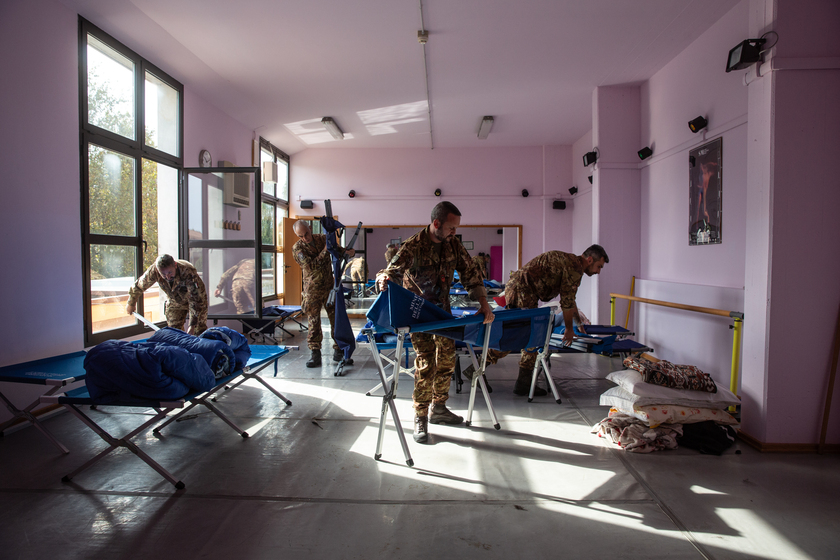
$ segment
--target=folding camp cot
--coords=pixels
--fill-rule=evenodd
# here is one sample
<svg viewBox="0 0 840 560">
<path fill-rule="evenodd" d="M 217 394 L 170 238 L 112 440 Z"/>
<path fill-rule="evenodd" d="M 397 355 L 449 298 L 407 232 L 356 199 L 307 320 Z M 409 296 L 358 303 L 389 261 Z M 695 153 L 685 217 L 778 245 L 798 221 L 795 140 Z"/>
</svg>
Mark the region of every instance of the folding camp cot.
<svg viewBox="0 0 840 560">
<path fill-rule="evenodd" d="M 185 484 L 177 479 L 135 444 L 131 440 L 165 418 L 171 412 L 178 409 L 185 409 L 154 430 L 157 434 L 160 429 L 198 404 L 205 406 L 245 438 L 249 435 L 233 423 L 226 415 L 209 401 L 218 391 L 228 388 L 230 383 L 236 381 L 230 388 L 235 388 L 248 379 L 255 379 L 288 405 L 293 403 L 273 388 L 257 374 L 273 364 L 277 376 L 279 358 L 289 352 L 289 348 L 282 346 L 250 346 L 252 355 L 244 368 L 217 380 L 214 388 L 209 391 L 194 392 L 172 401 L 161 401 L 136 398 L 115 402 L 99 403 L 90 397 L 87 387 L 82 387 L 62 393 L 41 396 L 40 402 L 47 404 L 61 404 L 107 443 L 109 447 L 96 455 L 84 464 L 62 478 L 63 483 L 68 481 L 100 460 L 117 448 L 124 447 L 128 449 L 179 490 L 185 488 Z M 86 405 L 96 405 L 122 407 L 143 407 L 155 409 L 155 415 L 121 438 L 115 438 L 79 408 Z M 81 362 L 73 360 L 82 374 Z"/>
<path fill-rule="evenodd" d="M 41 396 L 52 395 L 62 388 L 74 382 L 84 380 L 86 375 L 82 365 L 86 354 L 83 350 L 74 353 L 7 366 L 0 368 L 0 381 L 4 382 L 43 385 L 50 388 Z M 30 412 L 41 402 L 39 397 L 23 409 L 19 409 L 0 391 L 0 397 L 12 415 L 12 418 L 0 425 L 0 437 L 4 430 L 21 418 L 28 421 L 39 430 L 55 445 L 65 454 L 69 453 L 68 449 L 50 433 L 44 425 Z"/>
<path fill-rule="evenodd" d="M 293 321 L 299 325 L 299 330 L 302 331 L 308 330 L 308 327 L 304 325 L 297 319 L 303 316 L 303 314 L 301 306 L 285 305 L 267 307 L 262 310 L 262 319 L 250 318 L 238 318 L 242 325 L 243 329 L 243 334 L 248 338 L 249 342 L 255 343 L 259 340 L 262 343 L 269 339 L 274 345 L 279 343 L 274 337 L 275 329 L 279 328 L 289 336 L 293 336 L 291 332 L 286 329 L 284 325 L 287 320 Z"/>
<path fill-rule="evenodd" d="M 467 315 L 460 318 L 444 318 L 449 314 L 420 297 L 390 282 L 388 289 L 378 297 L 367 316 L 378 328 L 392 331 L 396 336 L 395 356 L 401 356 L 408 333 L 427 332 L 465 343 L 476 372 L 471 381 L 471 390 L 466 422 L 470 426 L 476 391 L 480 386 L 495 429 L 500 429 L 484 378 L 487 354 L 490 348 L 501 350 L 519 350 L 548 344 L 553 322 L 553 308 L 544 308 L 525 310 L 504 310 L 496 312 L 494 321 L 488 325 L 483 324 L 484 317 L 480 315 Z M 398 384 L 400 367 L 397 361 L 394 365 L 394 373 L 387 378 L 374 334 L 374 327 L 362 330 L 370 342 L 382 386 L 387 387 L 382 403 L 376 452 L 374 458 L 378 460 L 381 456 L 387 412 L 390 410 L 408 465 L 412 466 L 413 462 L 403 433 L 394 401 Z M 481 347 L 481 357 L 480 364 L 473 347 Z"/>
<path fill-rule="evenodd" d="M 605 325 L 585 325 L 585 335 L 576 329 L 575 338 L 571 344 L 564 346 L 563 337 L 565 330 L 565 325 L 561 324 L 553 329 L 548 331 L 546 340 L 539 351 L 533 371 L 531 384 L 527 401 L 532 403 L 539 373 L 544 373 L 556 402 L 560 404 L 561 400 L 550 372 L 550 355 L 555 354 L 582 353 L 592 353 L 609 355 L 642 352 L 653 352 L 653 348 L 629 339 L 618 339 L 635 334 L 630 331 L 621 327 Z M 557 313 L 554 318 L 562 320 L 562 314 Z M 559 304 L 552 303 L 548 305 L 553 308 Z"/>
</svg>

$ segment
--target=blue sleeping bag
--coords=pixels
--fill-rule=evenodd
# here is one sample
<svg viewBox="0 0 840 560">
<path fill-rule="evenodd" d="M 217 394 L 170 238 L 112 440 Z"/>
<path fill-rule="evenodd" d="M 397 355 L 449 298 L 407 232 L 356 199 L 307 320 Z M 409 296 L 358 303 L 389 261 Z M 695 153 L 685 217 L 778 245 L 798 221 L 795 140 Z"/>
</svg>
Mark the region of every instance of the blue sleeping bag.
<svg viewBox="0 0 840 560">
<path fill-rule="evenodd" d="M 103 404 L 139 398 L 158 400 L 178 399 L 192 392 L 211 390 L 215 385 L 215 375 L 202 357 L 175 346 L 150 342 L 133 343 L 119 340 L 110 340 L 97 345 L 88 352 L 84 360 L 84 367 L 87 373 L 86 384 L 91 398 L 98 403 Z"/>
<path fill-rule="evenodd" d="M 147 340 L 150 342 L 165 343 L 183 348 L 193 354 L 197 354 L 203 357 L 217 378 L 223 377 L 234 372 L 235 356 L 230 346 L 221 341 L 201 338 L 171 327 L 163 327 Z"/>
<path fill-rule="evenodd" d="M 232 371 L 236 371 L 243 368 L 247 363 L 250 358 L 252 353 L 246 338 L 240 333 L 227 327 L 211 327 L 200 335 L 200 338 L 214 340 L 223 342 L 231 348 L 235 358 L 235 364 Z"/>
</svg>

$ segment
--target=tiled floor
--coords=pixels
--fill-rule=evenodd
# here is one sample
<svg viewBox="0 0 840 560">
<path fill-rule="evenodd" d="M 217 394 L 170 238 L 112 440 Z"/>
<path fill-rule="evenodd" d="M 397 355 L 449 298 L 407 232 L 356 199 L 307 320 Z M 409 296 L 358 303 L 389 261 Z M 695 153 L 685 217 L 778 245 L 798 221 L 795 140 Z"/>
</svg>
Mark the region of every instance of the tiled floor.
<svg viewBox="0 0 840 560">
<path fill-rule="evenodd" d="M 840 460 L 839 456 L 761 454 L 740 442 L 719 458 L 683 449 L 640 455 L 622 452 L 589 432 L 608 410 L 598 405 L 598 395 L 612 384 L 603 377 L 620 366 L 619 360 L 587 355 L 553 357 L 553 374 L 564 397 L 560 406 L 547 396 L 530 402 L 511 393 L 518 357 L 507 357 L 490 371 L 492 398 L 502 429 L 494 430 L 482 398 L 477 398 L 472 426 L 431 426 L 430 445 L 415 444 L 411 438 L 411 380 L 403 378 L 396 402 L 415 467 L 407 467 L 393 424 L 389 418 L 381 461 L 374 460 L 381 393 L 364 395 L 379 381 L 368 350 L 359 348 L 343 377 L 334 377 L 332 362 L 319 369 L 306 369 L 307 350 L 284 356 L 280 375 L 268 381 L 294 403 L 288 407 L 258 384 L 247 384 L 219 399 L 218 405 L 252 435 L 245 440 L 205 409 L 166 428 L 160 438 L 148 433 L 137 438 L 137 444 L 187 485 L 179 492 L 133 455 L 121 449 L 65 484 L 60 479 L 106 446 L 69 413 L 56 414 L 45 423 L 72 451 L 65 457 L 31 427 L 12 432 L 0 441 L 0 559 L 75 558 L 209 558 L 213 559 L 342 558 L 711 558 L 832 559 L 840 557 Z M 89 414 L 119 435 L 137 425 L 149 410 L 102 408 Z M 468 393 L 456 394 L 453 383 L 449 407 L 463 415 L 468 405 Z M 306 347 L 300 334 L 285 342 Z"/>
</svg>

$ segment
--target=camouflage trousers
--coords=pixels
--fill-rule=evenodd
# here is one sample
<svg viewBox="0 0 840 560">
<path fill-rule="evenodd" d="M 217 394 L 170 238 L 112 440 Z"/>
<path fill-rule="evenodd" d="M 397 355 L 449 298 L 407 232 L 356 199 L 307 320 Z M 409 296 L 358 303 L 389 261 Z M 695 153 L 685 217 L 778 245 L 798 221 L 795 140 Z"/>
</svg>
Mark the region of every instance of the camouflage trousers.
<svg viewBox="0 0 840 560">
<path fill-rule="evenodd" d="M 538 307 L 539 301 L 538 297 L 524 287 L 513 277 L 505 287 L 506 309 L 533 309 Z M 520 370 L 525 370 L 532 371 L 535 365 L 538 351 L 534 348 L 522 349 L 519 365 Z M 487 365 L 491 365 L 497 363 L 501 358 L 508 355 L 511 351 L 502 351 L 490 349 L 488 353 Z"/>
<path fill-rule="evenodd" d="M 253 284 L 253 280 L 234 279 L 231 285 L 231 294 L 236 310 L 237 314 L 242 314 L 255 310 L 255 302 L 253 294 L 251 292 Z"/>
<path fill-rule="evenodd" d="M 190 313 L 189 305 L 182 305 L 176 302 L 170 300 L 165 303 L 164 313 L 168 326 L 181 330 L 185 330 L 185 324 Z M 207 311 L 205 310 L 198 314 L 194 322 L 196 326 L 193 334 L 198 335 L 207 329 L 206 323 L 207 319 Z"/>
<path fill-rule="evenodd" d="M 416 416 L 426 416 L 431 403 L 442 404 L 448 400 L 452 374 L 455 367 L 456 356 L 454 340 L 439 336 L 419 332 L 411 334 L 411 341 L 416 354 L 415 365 L 415 381 L 413 395 L 414 408 Z"/>
<path fill-rule="evenodd" d="M 335 309 L 334 305 L 327 305 L 329 290 L 315 289 L 303 294 L 302 309 L 308 320 L 308 328 L 307 343 L 310 350 L 320 350 L 322 346 L 323 335 L 321 325 L 321 309 L 326 308 L 328 319 L 331 327 L 331 331 L 334 331 L 335 319 Z M 339 349 L 332 332 L 333 341 L 333 349 Z"/>
</svg>

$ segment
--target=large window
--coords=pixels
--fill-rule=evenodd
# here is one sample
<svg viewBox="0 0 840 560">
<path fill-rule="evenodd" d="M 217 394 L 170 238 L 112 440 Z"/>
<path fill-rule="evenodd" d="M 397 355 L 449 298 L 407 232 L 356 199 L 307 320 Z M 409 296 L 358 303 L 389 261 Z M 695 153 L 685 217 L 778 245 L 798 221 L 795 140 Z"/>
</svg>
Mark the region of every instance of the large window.
<svg viewBox="0 0 840 560">
<path fill-rule="evenodd" d="M 289 156 L 284 153 L 265 140 L 260 138 L 260 162 L 262 169 L 261 239 L 262 247 L 262 290 L 263 302 L 282 298 L 284 293 L 283 278 L 284 268 L 282 218 L 289 216 L 288 194 L 289 190 Z"/>
<path fill-rule="evenodd" d="M 183 165 L 183 86 L 147 61 L 80 17 L 80 119 L 82 172 L 81 183 L 84 214 L 82 223 L 85 300 L 85 344 L 92 345 L 104 340 L 140 333 L 143 329 L 135 318 L 126 314 L 128 291 L 135 279 L 163 252 L 179 258 L 178 193 L 178 174 Z M 137 311 L 154 322 L 163 320 L 163 299 L 154 285 L 137 304 Z"/>
</svg>

